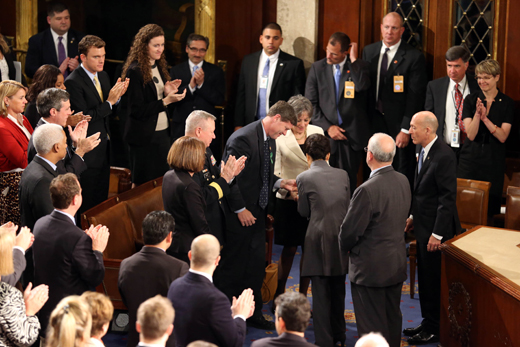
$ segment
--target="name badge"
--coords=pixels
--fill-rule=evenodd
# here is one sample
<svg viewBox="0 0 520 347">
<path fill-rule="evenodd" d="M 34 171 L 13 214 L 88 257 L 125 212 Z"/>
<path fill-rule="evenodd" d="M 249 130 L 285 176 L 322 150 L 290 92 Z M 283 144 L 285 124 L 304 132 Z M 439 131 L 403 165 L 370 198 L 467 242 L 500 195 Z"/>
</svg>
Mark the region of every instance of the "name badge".
<svg viewBox="0 0 520 347">
<path fill-rule="evenodd" d="M 402 76 L 394 76 L 394 82 L 393 86 L 395 94 L 396 93 L 400 93 L 404 92 L 404 77 Z"/>
<path fill-rule="evenodd" d="M 355 95 L 355 85 L 353 81 L 345 81 L 344 99 L 345 98 L 353 99 Z"/>
<path fill-rule="evenodd" d="M 260 81 L 260 88 L 263 89 L 267 89 L 268 81 L 268 77 L 263 76 Z"/>
<path fill-rule="evenodd" d="M 458 126 L 457 126 L 451 131 L 450 142 L 451 147 L 459 148 L 460 146 L 460 131 Z"/>
</svg>

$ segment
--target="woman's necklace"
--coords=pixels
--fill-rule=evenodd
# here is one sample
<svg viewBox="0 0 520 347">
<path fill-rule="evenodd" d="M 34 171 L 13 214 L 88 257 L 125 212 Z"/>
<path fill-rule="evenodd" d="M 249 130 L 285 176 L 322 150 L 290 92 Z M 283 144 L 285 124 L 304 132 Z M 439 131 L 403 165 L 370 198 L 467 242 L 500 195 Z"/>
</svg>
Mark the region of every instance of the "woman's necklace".
<svg viewBox="0 0 520 347">
<path fill-rule="evenodd" d="M 307 136 L 306 129 L 300 137 L 298 137 L 297 138 L 296 133 L 294 133 L 295 138 L 297 139 L 295 140 L 301 140 L 306 138 Z"/>
</svg>

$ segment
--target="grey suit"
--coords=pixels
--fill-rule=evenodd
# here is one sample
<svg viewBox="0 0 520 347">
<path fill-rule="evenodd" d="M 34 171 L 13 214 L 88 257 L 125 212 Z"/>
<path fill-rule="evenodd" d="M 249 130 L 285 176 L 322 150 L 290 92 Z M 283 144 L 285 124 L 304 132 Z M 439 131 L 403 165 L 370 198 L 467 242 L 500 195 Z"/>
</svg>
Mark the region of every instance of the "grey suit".
<svg viewBox="0 0 520 347">
<path fill-rule="evenodd" d="M 298 210 L 301 215 L 310 219 L 305 239 L 305 250 L 301 276 L 311 276 L 312 285 L 315 333 L 316 337 L 316 344 L 320 346 L 332 346 L 335 341 L 344 340 L 345 332 L 344 310 L 345 294 L 345 275 L 348 271 L 348 255 L 340 253 L 338 235 L 342 221 L 349 207 L 350 189 L 348 174 L 343 170 L 330 167 L 326 161 L 320 160 L 312 162 L 310 169 L 296 176 L 299 197 L 298 204 Z"/>
<path fill-rule="evenodd" d="M 373 173 L 369 179 L 354 192 L 348 212 L 342 224 L 339 239 L 341 250 L 345 253 L 350 252 L 349 263 L 349 278 L 351 282 L 353 301 L 359 337 L 373 331 L 380 331 L 391 347 L 400 346 L 402 315 L 399 307 L 402 284 L 407 277 L 406 264 L 406 251 L 403 233 L 411 202 L 411 192 L 407 178 L 394 170 L 392 166 L 387 166 Z"/>
<path fill-rule="evenodd" d="M 12 274 L 1 277 L 1 281 L 9 284 L 14 287 L 21 277 L 22 274 L 26 267 L 26 261 L 24 253 L 18 248 L 13 248 L 13 259 L 14 271 Z"/>
</svg>

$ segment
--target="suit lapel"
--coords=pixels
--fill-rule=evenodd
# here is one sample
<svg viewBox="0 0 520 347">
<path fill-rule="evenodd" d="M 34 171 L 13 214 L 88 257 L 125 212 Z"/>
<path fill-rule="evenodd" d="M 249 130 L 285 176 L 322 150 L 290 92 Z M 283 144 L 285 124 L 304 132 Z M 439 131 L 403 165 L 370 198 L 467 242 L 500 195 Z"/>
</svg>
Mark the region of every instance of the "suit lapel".
<svg viewBox="0 0 520 347">
<path fill-rule="evenodd" d="M 93 97 L 97 99 L 100 104 L 102 101 L 96 88 L 93 82 L 85 71 L 80 67 L 79 67 L 76 69 L 83 80 L 83 82 L 86 86 L 93 96 Z M 101 82 L 99 80 L 99 73 L 98 76 L 98 80 L 101 86 Z"/>
<path fill-rule="evenodd" d="M 45 31 L 43 39 L 43 45 L 44 55 L 48 56 L 45 60 L 49 61 L 53 61 L 53 65 L 59 66 L 58 63 L 58 59 L 56 50 L 56 46 L 55 46 L 50 28 L 49 28 L 45 30 Z"/>
<path fill-rule="evenodd" d="M 271 90 L 275 90 L 274 89 L 283 71 L 285 65 L 284 62 L 284 55 L 285 53 L 280 50 L 280 53 L 278 58 L 277 65 L 273 68 L 275 68 L 275 72 L 273 77 L 273 81 L 271 86 Z"/>
<path fill-rule="evenodd" d="M 73 44 L 76 42 L 75 32 L 73 30 L 69 30 L 67 40 L 68 38 L 67 47 L 67 52 L 69 57 L 74 58 L 77 54 L 78 53 L 76 48 L 77 46 L 77 44 Z"/>
<path fill-rule="evenodd" d="M 293 133 L 289 130 L 287 134 L 284 139 L 287 147 L 293 152 L 293 154 L 305 163 L 307 163 L 306 158 L 301 149 Z"/>
<path fill-rule="evenodd" d="M 393 78 L 394 71 L 405 61 L 406 51 L 407 50 L 403 47 L 404 43 L 405 42 L 401 42 L 401 43 L 388 68 L 386 77 L 387 83 L 392 82 Z"/>
<path fill-rule="evenodd" d="M 425 173 L 428 169 L 433 158 L 435 154 L 436 149 L 439 144 L 440 138 L 438 137 L 437 139 L 430 149 L 424 161 L 420 172 L 417 175 L 418 165 L 416 167 L 416 178 L 415 182 L 414 189 L 418 186 L 423 177 Z"/>
<path fill-rule="evenodd" d="M 329 82 L 330 83 L 326 83 L 326 85 L 329 90 L 330 96 L 331 94 L 334 98 L 334 103 L 336 102 L 335 97 L 336 93 L 335 92 L 335 83 L 332 65 L 327 64 L 326 60 L 324 60 L 323 65 L 323 70 L 325 74 L 326 78 Z M 333 117 L 334 119 L 338 117 Z"/>
</svg>

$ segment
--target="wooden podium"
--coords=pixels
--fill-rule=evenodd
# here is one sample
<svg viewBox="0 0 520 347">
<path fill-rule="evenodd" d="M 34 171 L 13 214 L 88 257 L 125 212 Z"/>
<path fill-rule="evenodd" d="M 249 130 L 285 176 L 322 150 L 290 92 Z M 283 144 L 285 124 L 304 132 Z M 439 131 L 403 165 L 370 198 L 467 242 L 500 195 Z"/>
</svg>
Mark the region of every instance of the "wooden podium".
<svg viewBox="0 0 520 347">
<path fill-rule="evenodd" d="M 442 347 L 497 346 L 520 346 L 520 231 L 479 226 L 445 243 L 442 251 L 440 340 Z"/>
</svg>

